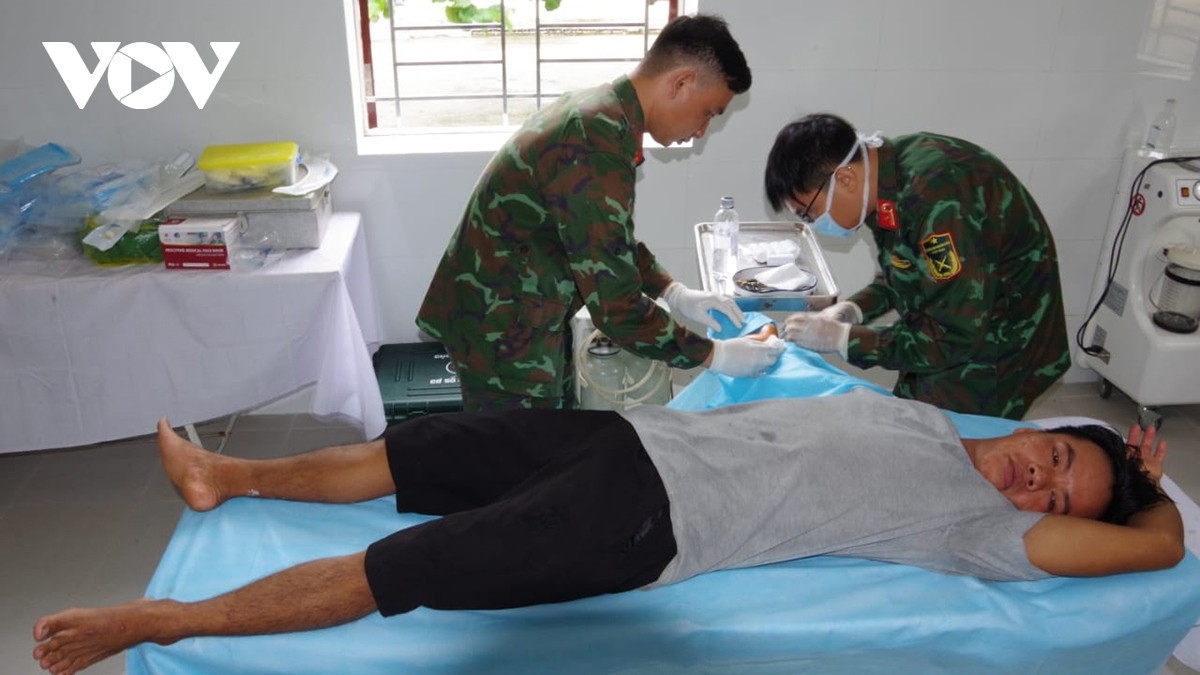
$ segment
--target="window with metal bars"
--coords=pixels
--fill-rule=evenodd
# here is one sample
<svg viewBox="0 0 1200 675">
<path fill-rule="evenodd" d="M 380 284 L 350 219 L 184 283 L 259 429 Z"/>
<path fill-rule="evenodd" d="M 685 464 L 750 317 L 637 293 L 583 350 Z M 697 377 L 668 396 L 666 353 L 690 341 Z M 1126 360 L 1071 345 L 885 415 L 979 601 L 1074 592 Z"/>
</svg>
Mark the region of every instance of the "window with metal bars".
<svg viewBox="0 0 1200 675">
<path fill-rule="evenodd" d="M 469 4 L 471 0 L 357 0 L 360 48 L 363 64 L 360 108 L 366 135 L 492 132 L 513 129 L 565 91 L 601 84 L 633 69 L 666 22 L 687 9 L 685 0 L 496 0 L 496 5 Z"/>
</svg>

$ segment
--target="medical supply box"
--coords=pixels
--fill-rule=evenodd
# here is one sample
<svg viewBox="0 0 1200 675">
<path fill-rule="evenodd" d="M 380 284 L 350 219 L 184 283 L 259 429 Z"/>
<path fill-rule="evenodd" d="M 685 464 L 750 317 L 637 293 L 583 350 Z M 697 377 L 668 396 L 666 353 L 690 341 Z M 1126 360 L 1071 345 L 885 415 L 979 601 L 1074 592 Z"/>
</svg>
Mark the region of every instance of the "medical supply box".
<svg viewBox="0 0 1200 675">
<path fill-rule="evenodd" d="M 158 235 L 165 267 L 169 269 L 230 269 L 229 256 L 230 247 L 236 244 L 240 237 L 243 225 L 237 217 L 231 218 L 171 218 L 163 221 L 158 227 Z"/>
<path fill-rule="evenodd" d="M 170 217 L 222 217 L 243 216 L 246 223 L 245 240 L 254 245 L 264 245 L 281 249 L 318 249 L 332 215 L 331 183 L 311 192 L 298 196 L 275 193 L 270 187 L 234 193 L 215 192 L 206 186 L 200 188 L 167 206 L 163 215 Z"/>
<path fill-rule="evenodd" d="M 437 342 L 419 342 L 382 345 L 373 358 L 374 366 L 384 406 L 386 420 L 390 425 L 420 415 L 463 410 L 459 381 L 453 363 L 442 344 Z"/>
<path fill-rule="evenodd" d="M 243 190 L 266 188 L 296 183 L 299 161 L 298 143 L 292 142 L 272 142 L 228 145 L 211 145 L 204 148 L 195 166 L 204 173 L 206 187 L 213 192 L 234 192 Z"/>
</svg>

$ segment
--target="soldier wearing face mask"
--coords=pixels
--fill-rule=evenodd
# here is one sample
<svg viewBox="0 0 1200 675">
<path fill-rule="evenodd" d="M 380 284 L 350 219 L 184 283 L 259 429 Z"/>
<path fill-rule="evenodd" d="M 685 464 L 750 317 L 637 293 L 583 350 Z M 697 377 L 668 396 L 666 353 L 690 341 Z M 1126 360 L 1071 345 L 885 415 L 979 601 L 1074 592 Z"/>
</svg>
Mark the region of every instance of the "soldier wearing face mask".
<svg viewBox="0 0 1200 675">
<path fill-rule="evenodd" d="M 1020 419 L 1033 401 L 1069 368 L 1069 354 L 1056 252 L 1050 229 L 1031 195 L 1006 166 L 988 151 L 962 140 L 926 132 L 889 138 L 860 135 L 847 121 L 830 114 L 812 114 L 790 124 L 778 134 L 768 160 L 765 183 L 768 200 L 777 211 L 786 208 L 821 235 L 849 236 L 865 224 L 877 243 L 879 270 L 873 282 L 847 299 L 820 311 L 794 314 L 785 323 L 785 339 L 815 351 L 835 353 L 860 368 L 878 366 L 899 371 L 895 394 L 960 412 Z M 866 325 L 893 309 L 900 316 L 890 325 Z"/>
</svg>

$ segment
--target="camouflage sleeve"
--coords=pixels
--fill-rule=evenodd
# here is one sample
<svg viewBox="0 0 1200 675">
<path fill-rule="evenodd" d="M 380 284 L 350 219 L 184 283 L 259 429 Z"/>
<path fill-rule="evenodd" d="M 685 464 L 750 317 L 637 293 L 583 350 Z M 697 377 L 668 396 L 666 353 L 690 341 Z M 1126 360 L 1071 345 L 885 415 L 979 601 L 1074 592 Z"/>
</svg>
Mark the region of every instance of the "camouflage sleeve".
<svg viewBox="0 0 1200 675">
<path fill-rule="evenodd" d="M 659 264 L 655 256 L 642 242 L 638 241 L 636 245 L 636 253 L 637 265 L 642 277 L 642 291 L 652 298 L 658 298 L 674 280 L 664 267 Z"/>
<path fill-rule="evenodd" d="M 890 295 L 886 286 L 886 281 L 882 273 L 877 273 L 872 283 L 852 295 L 847 299 L 858 305 L 863 314 L 863 324 L 868 323 L 888 312 L 893 307 Z"/>
<path fill-rule="evenodd" d="M 576 286 L 598 329 L 619 344 L 643 356 L 664 361 L 675 367 L 689 368 L 703 363 L 713 348 L 710 341 L 677 323 L 645 291 L 660 293 L 671 280 L 647 248 L 634 238 L 632 217 L 635 172 L 628 158 L 614 153 L 590 152 L 577 157 L 546 186 L 545 197 L 559 226 L 559 233 Z"/>
<path fill-rule="evenodd" d="M 979 351 L 988 329 L 988 313 L 994 305 L 996 291 L 981 230 L 982 218 L 969 212 L 971 200 L 961 195 L 951 195 L 931 204 L 911 222 L 922 237 L 913 248 L 926 251 L 924 264 L 912 270 L 919 277 L 905 284 L 904 310 L 896 323 L 884 327 L 858 326 L 852 328 L 848 349 L 848 361 L 859 367 L 879 366 L 916 373 L 934 372 L 966 363 Z"/>
</svg>

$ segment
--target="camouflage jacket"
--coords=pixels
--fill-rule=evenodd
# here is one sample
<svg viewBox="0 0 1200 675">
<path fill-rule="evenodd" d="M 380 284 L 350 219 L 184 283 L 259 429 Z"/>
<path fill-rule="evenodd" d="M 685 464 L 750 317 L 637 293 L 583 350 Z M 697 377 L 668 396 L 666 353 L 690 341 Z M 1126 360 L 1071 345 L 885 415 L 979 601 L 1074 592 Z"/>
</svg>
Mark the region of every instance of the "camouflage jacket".
<svg viewBox="0 0 1200 675">
<path fill-rule="evenodd" d="M 597 328 L 623 347 L 681 368 L 702 364 L 711 350 L 711 342 L 679 325 L 654 301 L 673 280 L 646 246 L 635 238 L 633 216 L 636 167 L 640 164 L 644 114 L 631 82 L 624 75 L 610 84 L 566 94 L 531 118 L 493 157 L 479 180 L 434 275 L 417 318 L 417 326 L 444 343 L 460 367 L 460 377 L 492 388 L 534 396 L 555 396 L 561 389 L 570 352 L 569 320 L 585 303 Z"/>
<path fill-rule="evenodd" d="M 923 133 L 889 139 L 879 150 L 878 209 L 866 220 L 877 245 L 880 270 L 871 284 L 849 298 L 860 306 L 867 322 L 894 308 L 900 319 L 890 326 L 853 329 L 847 359 L 859 367 L 881 366 L 902 371 L 896 394 L 928 401 L 953 410 L 1011 416 L 1045 389 L 1069 368 L 1069 354 L 1056 252 L 1050 229 L 1031 195 L 1002 162 L 980 147 L 958 139 Z"/>
</svg>

